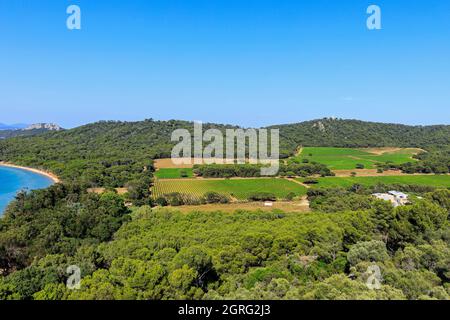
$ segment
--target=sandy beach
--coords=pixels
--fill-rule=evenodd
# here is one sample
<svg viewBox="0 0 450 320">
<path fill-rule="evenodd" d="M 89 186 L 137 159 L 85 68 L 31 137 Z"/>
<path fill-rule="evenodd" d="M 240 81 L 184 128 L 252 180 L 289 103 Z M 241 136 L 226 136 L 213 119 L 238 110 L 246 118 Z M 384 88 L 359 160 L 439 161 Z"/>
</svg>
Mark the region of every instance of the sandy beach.
<svg viewBox="0 0 450 320">
<path fill-rule="evenodd" d="M 34 168 L 20 166 L 13 164 L 5 162 L 0 162 L 0 166 L 15 168 L 29 171 L 45 176 L 49 178 L 55 183 L 60 183 L 61 181 L 56 175 L 50 172 L 45 171 L 36 169 Z"/>
</svg>

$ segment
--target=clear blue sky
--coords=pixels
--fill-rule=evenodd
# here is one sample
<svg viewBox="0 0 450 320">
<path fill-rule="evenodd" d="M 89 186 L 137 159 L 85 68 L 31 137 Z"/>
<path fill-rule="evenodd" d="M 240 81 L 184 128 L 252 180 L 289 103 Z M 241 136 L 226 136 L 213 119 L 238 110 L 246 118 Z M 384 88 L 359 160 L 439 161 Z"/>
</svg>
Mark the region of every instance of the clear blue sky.
<svg viewBox="0 0 450 320">
<path fill-rule="evenodd" d="M 301 121 L 329 116 L 411 124 L 450 124 L 450 2 L 446 0 L 372 0 L 141 0 L 102 1 L 84 0 L 1 0 L 0 8 L 0 122 L 9 123 L 57 122 L 67 128 L 99 120 L 184 119 L 257 126 Z M 381 6 L 383 31 L 369 31 L 366 27 L 366 9 L 371 3 Z M 69 31 L 66 27 L 66 7 L 71 4 L 80 5 L 82 12 L 82 31 Z"/>
</svg>

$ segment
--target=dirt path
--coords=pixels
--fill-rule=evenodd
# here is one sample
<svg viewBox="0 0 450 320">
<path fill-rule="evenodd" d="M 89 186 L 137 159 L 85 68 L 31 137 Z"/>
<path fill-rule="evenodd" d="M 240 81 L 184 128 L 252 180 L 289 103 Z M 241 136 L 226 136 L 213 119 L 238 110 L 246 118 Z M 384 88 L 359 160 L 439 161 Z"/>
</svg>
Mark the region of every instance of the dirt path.
<svg viewBox="0 0 450 320">
<path fill-rule="evenodd" d="M 243 210 L 252 211 L 259 210 L 267 212 L 270 212 L 275 209 L 281 210 L 285 212 L 303 213 L 311 211 L 309 207 L 309 203 L 306 197 L 302 197 L 299 201 L 294 201 L 290 202 L 284 201 L 280 201 L 274 202 L 271 207 L 265 205 L 261 202 L 241 202 L 225 204 L 211 204 L 192 206 L 188 205 L 176 207 L 169 207 L 174 210 L 179 211 L 183 213 L 188 213 L 197 211 L 202 212 L 209 212 L 220 211 L 229 213 L 233 213 L 238 210 Z"/>
<path fill-rule="evenodd" d="M 288 180 L 292 182 L 300 185 L 308 189 L 310 189 L 310 186 L 303 183 L 299 181 L 292 178 L 286 178 L 286 180 Z M 305 206 L 310 207 L 310 203 L 307 196 L 303 196 L 301 201 L 303 202 Z"/>
<path fill-rule="evenodd" d="M 351 155 L 347 156 L 352 159 L 365 161 L 369 161 L 375 163 L 380 163 L 382 162 L 378 161 L 372 159 L 368 159 L 362 158 L 355 156 L 349 156 Z"/>
<path fill-rule="evenodd" d="M 308 189 L 310 188 L 310 186 L 299 181 L 294 179 L 295 178 L 284 178 L 287 180 L 300 185 Z"/>
</svg>

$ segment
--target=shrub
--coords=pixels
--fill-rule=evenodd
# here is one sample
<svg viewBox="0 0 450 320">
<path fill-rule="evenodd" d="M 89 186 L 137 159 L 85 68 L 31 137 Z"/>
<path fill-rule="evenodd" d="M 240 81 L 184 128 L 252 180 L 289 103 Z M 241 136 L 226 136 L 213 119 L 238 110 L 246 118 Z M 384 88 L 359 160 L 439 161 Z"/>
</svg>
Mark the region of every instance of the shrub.
<svg viewBox="0 0 450 320">
<path fill-rule="evenodd" d="M 303 183 L 308 185 L 317 184 L 320 182 L 316 179 L 306 179 Z"/>
<path fill-rule="evenodd" d="M 174 206 L 180 206 L 184 204 L 185 204 L 182 195 L 179 193 L 169 193 L 171 194 L 167 194 L 163 197 L 165 197 L 169 205 Z"/>
<path fill-rule="evenodd" d="M 181 172 L 180 170 L 180 176 L 183 178 L 187 178 L 188 176 L 188 174 L 186 170 L 182 170 Z"/>
<path fill-rule="evenodd" d="M 255 193 L 251 194 L 248 198 L 249 201 L 276 201 L 277 199 L 275 195 L 271 193 L 259 192 L 260 193 Z"/>
<path fill-rule="evenodd" d="M 296 194 L 292 192 L 291 192 L 287 194 L 285 198 L 287 201 L 292 201 L 296 196 Z"/>
<path fill-rule="evenodd" d="M 220 194 L 216 192 L 206 192 L 204 196 L 204 202 L 209 204 L 216 203 L 227 203 L 229 202 L 229 198 L 227 196 Z"/>
<path fill-rule="evenodd" d="M 159 206 L 166 206 L 168 205 L 168 201 L 163 197 L 160 197 L 155 200 L 155 204 Z"/>
<path fill-rule="evenodd" d="M 286 175 L 290 178 L 292 178 L 296 176 L 295 172 L 291 171 L 287 172 Z"/>
</svg>

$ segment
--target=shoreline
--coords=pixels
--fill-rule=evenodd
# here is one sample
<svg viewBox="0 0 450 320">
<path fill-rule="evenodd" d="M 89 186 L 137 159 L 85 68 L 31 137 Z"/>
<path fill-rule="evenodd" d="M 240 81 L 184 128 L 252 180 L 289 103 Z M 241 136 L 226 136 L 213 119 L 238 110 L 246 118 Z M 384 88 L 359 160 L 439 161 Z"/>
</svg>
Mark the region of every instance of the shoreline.
<svg viewBox="0 0 450 320">
<path fill-rule="evenodd" d="M 33 168 L 21 166 L 5 162 L 0 162 L 0 166 L 8 167 L 13 168 L 29 171 L 46 177 L 50 179 L 55 184 L 60 183 L 61 181 L 58 176 L 50 172 Z"/>
</svg>

